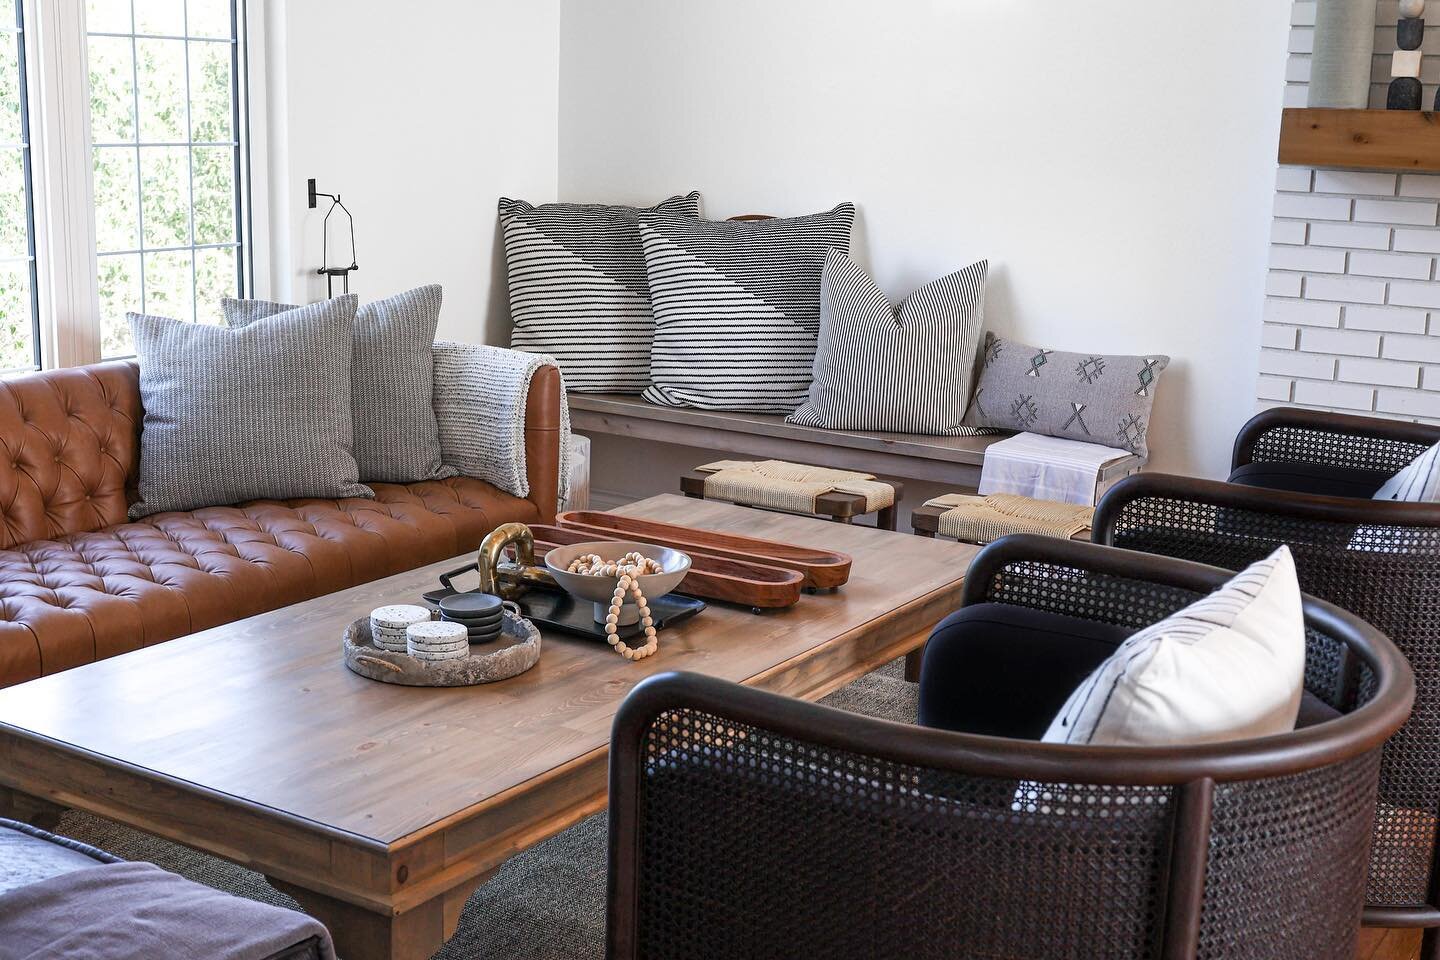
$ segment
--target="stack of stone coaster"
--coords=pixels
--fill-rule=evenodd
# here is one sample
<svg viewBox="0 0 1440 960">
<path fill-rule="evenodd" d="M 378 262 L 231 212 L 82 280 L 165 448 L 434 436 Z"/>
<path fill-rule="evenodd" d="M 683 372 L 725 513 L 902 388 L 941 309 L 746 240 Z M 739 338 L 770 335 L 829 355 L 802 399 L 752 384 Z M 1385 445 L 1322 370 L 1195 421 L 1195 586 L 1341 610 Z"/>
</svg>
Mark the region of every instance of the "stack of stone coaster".
<svg viewBox="0 0 1440 960">
<path fill-rule="evenodd" d="M 1401 0 L 1399 7 L 1400 17 L 1397 27 L 1397 50 L 1393 55 L 1390 85 L 1387 98 L 1387 108 L 1393 110 L 1422 110 L 1423 89 L 1420 77 L 1423 59 L 1422 46 L 1425 29 L 1424 15 L 1426 0 Z M 1440 97 L 1437 97 L 1437 109 L 1440 109 Z"/>
<path fill-rule="evenodd" d="M 465 658 L 469 653 L 469 639 L 465 628 L 459 624 L 430 620 L 410 625 L 407 631 L 407 651 L 410 656 L 423 661 L 440 661 Z"/>
<path fill-rule="evenodd" d="M 461 593 L 441 598 L 438 604 L 442 621 L 462 625 L 466 630 L 470 643 L 485 643 L 496 639 L 500 635 L 503 612 L 501 598 L 484 593 Z"/>
<path fill-rule="evenodd" d="M 411 625 L 430 621 L 431 613 L 427 608 L 416 605 L 397 604 L 385 606 L 373 610 L 370 616 L 371 638 L 376 646 L 391 652 L 406 653 L 408 640 L 407 630 Z"/>
</svg>

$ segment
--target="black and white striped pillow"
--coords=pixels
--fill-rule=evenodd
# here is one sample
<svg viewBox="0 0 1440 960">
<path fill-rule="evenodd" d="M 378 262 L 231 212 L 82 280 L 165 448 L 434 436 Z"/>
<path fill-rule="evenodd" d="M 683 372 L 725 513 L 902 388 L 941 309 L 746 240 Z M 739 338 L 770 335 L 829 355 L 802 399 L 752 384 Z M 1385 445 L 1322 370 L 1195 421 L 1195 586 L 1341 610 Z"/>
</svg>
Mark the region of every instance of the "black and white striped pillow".
<svg viewBox="0 0 1440 960">
<path fill-rule="evenodd" d="M 655 321 L 655 334 L 651 354 L 651 384 L 644 398 L 657 404 L 766 413 L 790 413 L 804 401 L 811 378 L 819 324 L 819 292 L 823 265 L 828 250 L 848 251 L 855 207 L 846 202 L 825 213 L 793 218 L 752 221 L 701 221 L 665 214 L 643 214 L 640 225 Z"/>
<path fill-rule="evenodd" d="M 1436 444 L 1421 454 L 1387 481 L 1374 495 L 1373 499 L 1412 502 L 1440 502 L 1440 444 Z"/>
<path fill-rule="evenodd" d="M 832 248 L 826 257 L 820 293 L 820 331 L 808 400 L 787 419 L 797 425 L 845 430 L 870 430 L 945 436 L 973 435 L 989 431 L 962 425 L 970 394 L 980 336 L 983 330 L 985 285 L 988 264 L 985 260 L 920 287 L 895 308 L 866 271 L 845 254 Z"/>
<path fill-rule="evenodd" d="M 534 206 L 526 202 L 501 198 L 499 208 L 505 247 L 512 323 L 511 348 L 553 356 L 562 370 L 569 391 L 639 393 L 648 385 L 653 322 L 645 266 L 637 224 L 642 213 L 663 213 L 682 221 L 699 217 L 700 193 L 692 192 L 647 208 L 597 204 L 553 203 Z"/>
<path fill-rule="evenodd" d="M 1293 730 L 1303 690 L 1306 647 L 1301 597 L 1293 556 L 1283 544 L 1270 556 L 1247 567 L 1213 593 L 1129 637 L 1071 695 L 1044 735 L 1043 742 L 1119 746 L 1176 746 L 1260 737 Z"/>
</svg>

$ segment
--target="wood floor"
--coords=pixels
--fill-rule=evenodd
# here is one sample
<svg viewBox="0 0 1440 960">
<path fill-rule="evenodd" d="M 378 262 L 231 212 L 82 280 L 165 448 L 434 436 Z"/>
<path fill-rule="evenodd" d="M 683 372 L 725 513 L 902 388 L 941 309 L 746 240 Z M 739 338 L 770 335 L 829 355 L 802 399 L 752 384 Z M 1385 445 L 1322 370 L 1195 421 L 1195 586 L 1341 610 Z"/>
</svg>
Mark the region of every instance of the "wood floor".
<svg viewBox="0 0 1440 960">
<path fill-rule="evenodd" d="M 1385 929 L 1372 929 L 1368 928 L 1361 931 L 1357 960 L 1417 960 L 1422 932 L 1420 930 Z"/>
</svg>

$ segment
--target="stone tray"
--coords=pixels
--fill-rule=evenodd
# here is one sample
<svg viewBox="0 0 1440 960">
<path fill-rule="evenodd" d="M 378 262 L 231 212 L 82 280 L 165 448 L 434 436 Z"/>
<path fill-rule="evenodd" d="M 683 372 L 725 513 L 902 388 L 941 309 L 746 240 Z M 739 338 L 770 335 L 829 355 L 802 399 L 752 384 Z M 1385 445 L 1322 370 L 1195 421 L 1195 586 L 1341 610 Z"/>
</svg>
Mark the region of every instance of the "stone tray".
<svg viewBox="0 0 1440 960">
<path fill-rule="evenodd" d="M 372 680 L 401 685 L 442 687 L 465 686 L 499 681 L 521 674 L 535 665 L 540 656 L 541 636 L 537 628 L 528 620 L 507 609 L 503 614 L 501 636 L 490 643 L 472 647 L 472 653 L 465 658 L 445 661 L 423 661 L 405 654 L 388 651 L 373 644 L 368 617 L 356 620 L 347 627 L 343 636 L 343 653 L 345 665 L 354 672 Z"/>
</svg>

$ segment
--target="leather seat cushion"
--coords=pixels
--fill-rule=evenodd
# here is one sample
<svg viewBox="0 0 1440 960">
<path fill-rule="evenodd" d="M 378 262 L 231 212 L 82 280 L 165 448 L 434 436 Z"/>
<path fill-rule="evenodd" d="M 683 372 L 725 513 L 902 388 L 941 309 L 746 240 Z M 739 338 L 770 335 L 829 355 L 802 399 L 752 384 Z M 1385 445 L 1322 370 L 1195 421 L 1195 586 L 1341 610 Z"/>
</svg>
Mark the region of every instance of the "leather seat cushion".
<svg viewBox="0 0 1440 960">
<path fill-rule="evenodd" d="M 1371 498 L 1392 475 L 1390 471 L 1340 467 L 1322 464 L 1279 462 L 1248 463 L 1235 469 L 1229 478 L 1232 483 L 1254 487 L 1328 496 Z"/>
<path fill-rule="evenodd" d="M 237 506 L 158 514 L 141 521 L 21 544 L 0 552 L 0 686 L 136 649 L 472 551 L 493 528 L 509 521 L 540 522 L 536 506 L 477 479 L 459 477 L 411 484 L 373 484 L 377 499 L 258 501 Z"/>
</svg>

